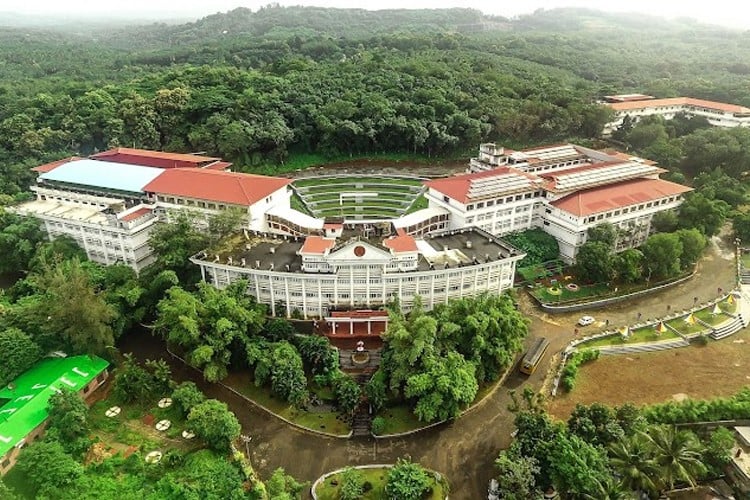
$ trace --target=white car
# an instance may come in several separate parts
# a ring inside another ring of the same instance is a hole
[[[587,326],[593,324],[595,321],[594,317],[590,316],[582,316],[578,321],[578,325],[581,326]]]

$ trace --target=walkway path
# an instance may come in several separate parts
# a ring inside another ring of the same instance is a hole
[[[486,488],[493,471],[493,462],[499,450],[510,445],[513,416],[507,409],[510,399],[507,392],[511,389],[522,389],[525,385],[539,390],[547,370],[539,368],[531,377],[522,376],[514,369],[501,387],[478,408],[452,424],[438,427],[406,438],[379,441],[369,438],[345,440],[321,437],[300,432],[248,405],[243,400],[220,387],[202,382],[195,372],[173,363],[174,377],[179,380],[194,379],[209,396],[226,401],[241,421],[244,433],[252,436],[252,461],[261,476],[267,479],[275,468],[282,467],[298,479],[312,481],[325,472],[351,464],[392,463],[399,457],[407,454],[427,467],[447,475],[452,488],[451,498],[460,500],[486,498]],[[651,296],[605,309],[551,316],[534,309],[526,299],[521,301],[524,312],[530,316],[532,334],[526,343],[530,345],[536,336],[544,336],[551,340],[551,352],[558,352],[572,339],[576,318],[589,313],[600,319],[608,318],[613,325],[633,323],[639,311],[644,317],[656,317],[665,313],[667,303],[674,308],[685,308],[692,305],[694,295],[704,301],[716,295],[717,287],[730,290],[735,284],[734,256],[728,246],[718,246],[715,241],[706,258],[702,261],[694,278],[683,284]],[[143,338],[142,334],[134,334],[122,340],[120,347],[123,352],[133,351],[140,358],[168,357],[160,341]]]

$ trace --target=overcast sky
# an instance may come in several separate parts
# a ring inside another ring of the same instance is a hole
[[[641,12],[666,17],[691,17],[704,22],[746,28],[750,28],[750,3],[743,0],[630,0],[613,1],[605,0],[382,0],[279,0],[281,5],[310,5],[330,7],[356,7],[370,9],[472,7],[487,13],[509,17],[534,11],[539,8],[551,8],[567,6],[589,7],[603,10]],[[142,18],[146,14],[152,14],[156,17],[199,17],[243,6],[256,10],[271,1],[235,0],[0,0],[0,11],[72,17],[83,15],[123,15]]]

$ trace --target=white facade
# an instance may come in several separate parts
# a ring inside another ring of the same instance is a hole
[[[622,125],[624,119],[627,115],[636,122],[645,116],[661,116],[668,120],[673,119],[676,114],[683,113],[692,116],[698,116],[706,118],[711,125],[722,127],[750,127],[750,109],[740,106],[682,97],[667,99],[651,99],[640,101],[610,103],[606,104],[615,110],[615,119],[604,127],[603,134],[609,135]]]
[[[149,205],[140,205],[124,209],[124,200],[97,196],[40,187],[34,187],[38,199],[13,208],[17,213],[36,217],[41,220],[50,239],[64,235],[73,238],[85,252],[90,260],[107,265],[118,263],[132,267],[138,272],[153,262],[154,258],[148,242],[149,235],[157,219],[153,211],[154,207]]]
[[[269,305],[273,315],[280,314],[279,305],[288,316],[295,309],[305,316],[323,318],[335,309],[369,309],[383,306],[397,298],[405,311],[411,308],[417,295],[421,296],[424,307],[429,309],[452,298],[470,297],[484,292],[499,293],[512,287],[516,263],[525,255],[486,234],[473,230],[446,232],[447,241],[463,241],[470,239],[496,251],[493,255],[485,254],[477,258],[472,254],[473,246],[444,249],[439,235],[419,241],[420,251],[394,252],[361,240],[351,241],[318,259],[307,258],[302,262],[315,265],[294,271],[279,270],[278,266],[251,267],[236,265],[238,258],[232,258],[233,266],[204,255],[195,256],[190,260],[200,266],[203,278],[221,289],[240,278],[248,281],[248,293],[254,296],[258,302]]]

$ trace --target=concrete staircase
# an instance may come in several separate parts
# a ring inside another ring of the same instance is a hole
[[[735,333],[741,329],[747,326],[748,323],[743,316],[741,312],[740,314],[734,315],[732,321],[726,322],[720,326],[713,329],[710,335],[713,340],[720,340],[729,336]]]
[[[740,283],[745,285],[749,285],[750,283],[750,269],[745,269],[747,268],[742,267],[740,271]]]
[[[632,354],[647,352],[651,352],[676,348],[690,346],[689,342],[683,338],[654,343],[647,343],[618,346],[606,346],[598,348],[601,355]]]

